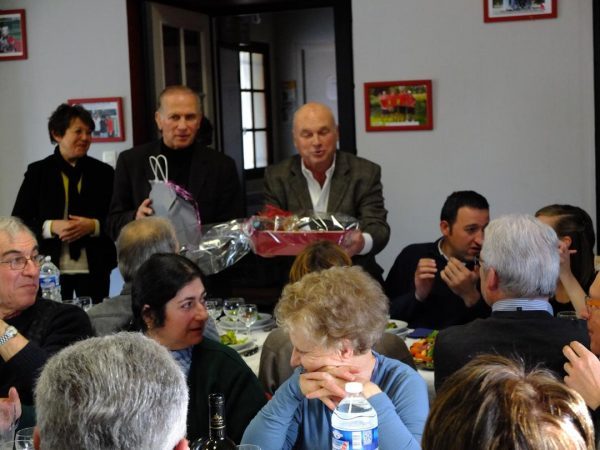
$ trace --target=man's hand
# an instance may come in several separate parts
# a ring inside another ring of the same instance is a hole
[[[151,207],[152,201],[149,197],[141,203],[136,212],[135,220],[136,218],[136,220],[141,218],[150,216],[154,214],[154,212],[152,208]]]
[[[418,301],[425,301],[428,297],[432,289],[437,269],[435,260],[430,258],[421,258],[418,263],[414,276],[415,288],[415,295]]]
[[[567,374],[564,379],[565,384],[576,391],[582,396],[588,407],[595,410],[600,404],[600,362],[597,356],[595,355],[579,342],[574,341],[568,345],[563,347],[563,354],[569,360],[564,365],[564,369]]]
[[[359,372],[359,368],[347,366],[325,366],[313,372],[306,372],[300,375],[299,383],[302,393],[309,399],[319,398],[330,410],[333,410],[345,395],[345,383],[356,380],[355,374]]]
[[[477,265],[474,270],[470,270],[460,261],[457,258],[451,257],[446,266],[440,273],[441,278],[455,294],[461,297],[467,307],[473,306],[481,298],[476,286],[479,279],[479,271]]]
[[[346,252],[350,257],[360,253],[364,247],[365,241],[362,232],[359,230],[353,230],[348,233],[345,236],[342,243],[342,246]]]
[[[5,431],[10,430],[14,433],[14,429],[16,428],[17,421],[20,417],[22,413],[20,398],[15,387],[11,387],[8,393],[8,397],[0,398],[0,417],[0,429]]]
[[[95,230],[95,220],[86,217],[70,215],[68,220],[53,220],[51,229],[52,233],[57,235],[62,242],[71,243],[87,235],[92,234]]]

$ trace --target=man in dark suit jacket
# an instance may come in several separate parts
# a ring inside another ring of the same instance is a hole
[[[162,134],[161,140],[130,149],[120,154],[116,165],[114,189],[107,221],[111,237],[116,240],[122,227],[132,220],[154,214],[149,196],[150,188],[149,180],[155,179],[149,163],[149,156],[165,155],[168,162],[168,178],[190,192],[198,204],[202,224],[217,223],[244,216],[240,184],[234,161],[225,155],[197,142],[196,137],[202,121],[201,103],[196,93],[185,86],[169,86],[159,96],[159,107],[155,114],[156,123]]]
[[[436,389],[440,387],[446,378],[459,369],[475,356],[482,353],[493,353],[508,357],[522,358],[527,367],[540,365],[554,371],[558,374],[563,374],[564,357],[562,353],[562,347],[574,340],[589,344],[585,321],[554,318],[548,299],[555,291],[559,272],[559,260],[558,239],[553,229],[529,215],[509,215],[493,220],[486,229],[486,235],[481,254],[481,266],[480,270],[482,295],[492,308],[492,315],[486,319],[478,319],[470,323],[445,329],[438,334],[434,350],[435,382]]]
[[[380,166],[346,152],[336,151],[338,136],[337,127],[332,113],[324,104],[308,103],[300,108],[294,115],[293,136],[295,145],[299,154],[265,170],[265,204],[271,204],[286,210],[297,212],[311,210],[344,213],[357,218],[360,224],[360,231],[354,232],[344,245],[349,255],[354,257],[354,262],[361,265],[382,282],[382,270],[375,262],[374,256],[382,250],[388,242],[390,233],[382,190]]]

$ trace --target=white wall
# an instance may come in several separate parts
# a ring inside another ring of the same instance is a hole
[[[28,46],[28,60],[0,61],[0,200],[0,215],[7,215],[11,213],[16,195],[28,163],[44,158],[53,151],[47,132],[47,119],[59,104],[71,98],[123,97],[124,117],[127,141],[114,143],[96,143],[91,146],[89,155],[102,159],[102,151],[120,151],[131,146],[131,121],[129,65],[125,0],[54,0],[50,1],[28,0],[0,0],[0,9],[25,9]]]
[[[566,202],[580,205],[595,217],[592,0],[560,2],[558,19],[487,24],[482,21],[482,1],[454,0],[451,7],[442,5],[438,0],[353,0],[353,30],[358,153],[382,165],[384,189],[393,238],[379,260],[387,270],[401,248],[411,242],[431,240],[438,235],[439,210],[448,193],[457,189],[475,189],[486,195],[491,204],[493,216],[512,211],[529,213],[550,202]],[[91,155],[99,157],[104,150],[122,150],[131,145],[129,70],[125,0],[0,0],[0,9],[25,8],[27,13],[29,60],[0,62],[0,214],[9,215],[27,163],[48,155],[52,150],[45,131],[48,114],[61,102],[69,98],[123,96],[127,142],[92,145]],[[434,131],[365,133],[362,83],[369,81],[403,80],[431,78],[434,84]]]
[[[392,232],[391,241],[378,259],[387,270],[401,248],[412,242],[430,241],[439,235],[439,213],[445,197],[453,190],[474,189],[485,195],[490,203],[492,217],[509,212],[533,212],[545,204],[561,202],[579,205],[595,217],[593,46],[592,0],[559,2],[558,19],[485,24],[482,20],[482,1],[456,0],[447,5],[439,0],[353,0],[353,27],[355,94],[357,121],[357,143],[359,154],[382,165],[384,190]],[[433,79],[434,131],[365,132],[363,82],[407,79]]]

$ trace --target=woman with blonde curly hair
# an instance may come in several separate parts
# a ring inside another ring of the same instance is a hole
[[[278,325],[288,331],[293,347],[292,364],[298,367],[290,378],[277,389],[274,396],[252,421],[246,430],[242,442],[256,444],[265,449],[302,449],[331,448],[330,425],[332,411],[345,394],[344,386],[349,380],[363,383],[363,393],[379,416],[379,450],[420,449],[420,440],[428,410],[427,388],[423,379],[408,365],[373,352],[372,347],[381,337],[387,323],[388,301],[379,284],[359,267],[333,267],[326,270],[305,275],[300,281],[287,285],[275,309]]]

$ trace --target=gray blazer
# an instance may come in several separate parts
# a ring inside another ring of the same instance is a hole
[[[391,229],[386,221],[387,216],[382,189],[380,166],[365,159],[358,157],[346,152],[336,151],[336,164],[331,183],[330,195],[328,201],[328,211],[343,213],[356,217],[359,221],[361,230],[371,235],[373,239],[373,248],[369,255],[373,256],[383,250],[389,239]],[[311,200],[306,180],[301,170],[301,160],[298,154],[278,164],[266,168],[264,180],[265,194],[265,204],[271,204],[280,208],[294,212],[304,211],[313,209]]]

